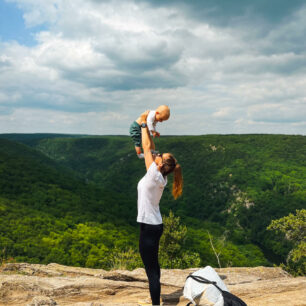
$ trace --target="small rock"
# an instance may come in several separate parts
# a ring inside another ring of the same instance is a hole
[[[132,276],[125,274],[119,273],[115,271],[111,271],[103,276],[104,279],[114,280],[115,281],[119,281],[132,282],[138,281],[140,280]]]
[[[102,290],[104,294],[109,295],[115,295],[116,293],[116,291],[111,289],[104,289],[106,290]]]
[[[44,296],[35,296],[32,300],[30,304],[27,304],[27,306],[49,306],[58,305],[54,300],[48,297]]]

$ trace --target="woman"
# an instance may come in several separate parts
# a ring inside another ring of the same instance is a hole
[[[167,183],[167,175],[173,172],[174,176],[172,193],[175,199],[182,194],[183,178],[182,180],[181,168],[172,154],[168,153],[160,154],[151,154],[152,142],[146,123],[146,113],[141,116],[142,144],[147,174],[138,182],[138,213],[137,220],[140,224],[140,230],[139,249],[142,260],[144,264],[149,283],[150,293],[153,305],[160,305],[160,267],[158,261],[158,257],[159,241],[163,231],[163,226],[162,219],[159,208],[159,204],[164,188]]]

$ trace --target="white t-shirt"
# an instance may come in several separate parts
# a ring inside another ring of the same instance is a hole
[[[164,189],[167,183],[167,178],[164,178],[160,171],[159,171],[155,162],[152,162],[146,174],[139,182],[137,187],[138,193],[138,211],[137,222],[155,225],[162,224],[162,219],[159,207],[159,203]]]
[[[148,128],[150,132],[152,131],[156,132],[156,125],[157,121],[155,121],[155,119],[156,111],[153,111],[151,110],[148,115],[147,118],[147,122]]]

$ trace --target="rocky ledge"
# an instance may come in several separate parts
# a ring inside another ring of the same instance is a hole
[[[137,269],[133,271],[118,270],[113,271],[65,266],[53,263],[46,265],[22,263],[10,263],[0,267],[0,305],[26,305],[30,306],[49,305],[100,306],[109,305],[137,305],[138,300],[143,300],[149,297],[148,284],[144,269]],[[216,270],[228,287],[230,291],[240,297],[250,306],[280,305],[285,306],[306,305],[306,277],[293,278],[280,268],[257,267],[255,268],[225,268]],[[186,276],[198,269],[174,270],[163,270],[161,275],[163,305],[174,305],[185,306],[188,302],[183,296],[183,289]]]

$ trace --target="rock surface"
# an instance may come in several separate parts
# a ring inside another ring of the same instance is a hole
[[[0,305],[26,305],[30,306],[51,305],[102,306],[107,305],[137,305],[138,300],[145,300],[149,297],[148,284],[144,269],[137,269],[133,271],[118,270],[114,271],[107,271],[100,269],[94,269],[65,266],[53,263],[46,265],[19,263],[10,263],[0,267]],[[249,306],[284,305],[296,306],[306,305],[306,277],[293,278],[280,268],[256,267],[257,268],[225,268],[216,270],[224,281],[231,292],[243,299]],[[189,302],[183,296],[183,289],[186,276],[198,269],[177,270],[162,270],[161,276],[163,305],[185,305]]]

